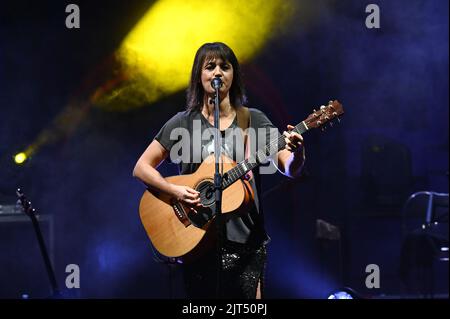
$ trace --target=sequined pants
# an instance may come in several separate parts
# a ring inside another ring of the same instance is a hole
[[[230,242],[226,242],[220,251],[221,257],[221,270],[218,277],[217,266],[219,263],[217,256],[217,249],[210,252],[192,263],[184,264],[184,278],[187,296],[189,298],[224,298],[255,299],[258,285],[260,281],[261,297],[264,297],[264,276],[267,254],[265,245],[257,247],[251,247],[246,245]],[[219,291],[216,287],[220,287]]]

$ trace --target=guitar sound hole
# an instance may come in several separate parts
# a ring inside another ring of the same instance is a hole
[[[214,203],[215,199],[215,191],[213,182],[208,180],[205,180],[200,183],[196,188],[197,191],[200,192],[200,196],[201,202],[203,206],[210,206]]]

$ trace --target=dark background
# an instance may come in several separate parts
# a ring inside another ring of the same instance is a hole
[[[381,9],[381,29],[368,29],[365,25],[365,1],[306,1],[317,15],[311,22],[302,12],[291,21],[287,30],[269,40],[262,51],[242,66],[251,106],[263,110],[282,131],[288,123],[295,125],[328,99],[337,99],[343,103],[346,112],[341,123],[323,133],[318,130],[304,133],[307,156],[305,175],[300,180],[291,180],[279,174],[264,176],[263,185],[267,229],[271,237],[267,270],[266,298],[325,298],[328,292],[341,286],[349,286],[368,297],[395,296],[408,293],[399,278],[402,206],[410,194],[424,190],[448,193],[448,1],[396,1],[375,1]],[[76,1],[81,11],[81,28],[69,30],[64,26],[66,1],[2,1],[0,14],[0,205],[15,203],[14,190],[20,185],[38,210],[51,218],[54,226],[43,220],[43,230],[51,252],[59,285],[64,288],[66,264],[78,264],[81,272],[81,288],[63,291],[67,297],[96,298],[159,298],[182,297],[179,268],[170,269],[154,260],[150,244],[138,216],[138,203],[144,189],[131,175],[135,162],[164,122],[185,106],[185,92],[179,92],[156,103],[126,112],[111,112],[92,107],[72,133],[45,145],[23,166],[14,165],[12,156],[35,140],[41,131],[50,126],[61,111],[89,85],[89,75],[110,56],[150,5],[143,1]],[[44,297],[49,293],[48,282],[31,226],[26,221],[6,222],[2,218],[0,236],[1,298],[18,298],[25,293],[33,297]],[[322,219],[340,228],[341,241],[320,241],[316,239],[316,219]],[[448,295],[448,262],[435,269],[435,292]],[[379,264],[381,277],[379,289],[366,289],[367,264]],[[175,175],[176,167],[168,164],[161,167],[162,175]]]

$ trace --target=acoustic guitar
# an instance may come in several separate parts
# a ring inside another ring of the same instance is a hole
[[[166,194],[149,188],[144,193],[140,201],[139,212],[142,223],[153,245],[159,253],[168,257],[182,257],[191,252],[203,239],[215,217],[215,190],[214,186],[215,158],[213,153],[202,162],[197,171],[192,174],[173,176],[165,178],[169,183],[188,186],[196,190],[200,193],[202,208],[195,210],[188,207]],[[247,173],[267,161],[268,158],[284,148],[285,144],[284,136],[280,136],[277,140],[270,141],[266,146],[239,163],[235,163],[224,155],[221,155],[221,165],[223,165],[222,196],[222,214],[236,214],[246,211],[253,203],[254,195],[249,182],[245,177]],[[294,131],[300,134],[314,128],[322,128],[334,119],[338,119],[344,112],[342,104],[336,100],[329,102],[327,106],[323,105],[312,113],[306,119],[295,126]]]

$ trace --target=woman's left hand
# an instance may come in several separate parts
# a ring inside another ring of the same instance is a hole
[[[291,125],[287,125],[287,127],[290,132],[286,131],[282,132],[285,137],[286,146],[285,147],[288,151],[298,153],[302,152],[303,148],[303,138],[300,134],[293,131],[292,131],[295,127]]]

